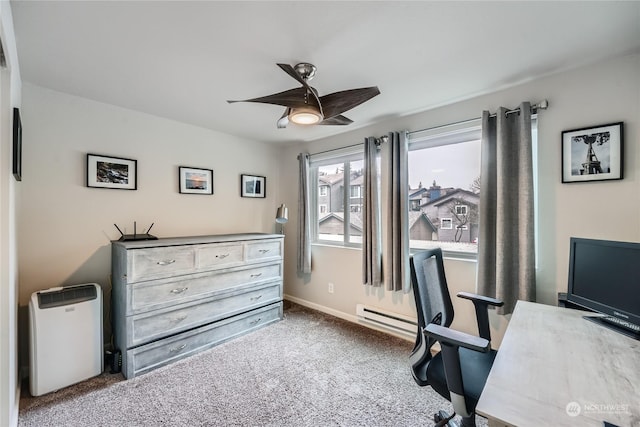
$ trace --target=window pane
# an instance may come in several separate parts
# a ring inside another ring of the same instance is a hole
[[[362,233],[363,229],[362,216],[362,210],[363,204],[362,191],[364,183],[364,160],[362,160],[349,162],[351,195],[349,202],[350,206],[349,225],[349,242],[362,244]]]
[[[319,208],[317,222],[318,236],[318,240],[325,240],[334,241],[342,243],[344,240],[344,163],[336,163],[330,165],[318,167],[318,184],[319,188],[317,200],[317,204]]]
[[[415,249],[422,248],[440,247],[446,251],[452,251],[477,253],[478,221],[480,171],[480,140],[475,140],[409,151],[408,165],[409,169],[409,199],[410,203],[409,224],[410,247]]]

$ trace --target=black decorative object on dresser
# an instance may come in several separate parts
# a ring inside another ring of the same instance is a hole
[[[122,372],[126,378],[131,378],[214,346],[232,338],[282,319],[283,235],[252,233],[191,237],[169,238],[147,241],[112,241],[113,320],[116,349],[122,352]]]

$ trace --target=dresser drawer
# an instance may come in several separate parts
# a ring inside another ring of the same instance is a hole
[[[156,278],[169,277],[176,275],[189,273],[195,270],[195,248],[192,246],[170,246],[168,247],[151,248],[137,249],[128,251],[128,282],[131,283],[143,280],[148,280]]]
[[[150,282],[144,282],[133,284],[128,287],[128,300],[126,314],[130,315],[168,306],[183,303],[210,296],[225,290],[249,284],[254,284],[282,279],[281,263],[276,264],[237,268],[230,271],[201,273],[169,279],[163,279]]]
[[[257,241],[247,243],[247,260],[256,260],[272,258],[282,258],[282,246],[281,241]]]
[[[214,346],[232,338],[249,332],[279,320],[282,314],[282,302],[274,304],[245,313],[164,339],[126,351],[123,368],[126,377],[131,378]]]
[[[244,262],[244,246],[240,243],[234,243],[225,245],[215,244],[199,246],[197,249],[198,269],[205,269],[227,267],[240,264]]]
[[[127,347],[136,346],[159,338],[195,327],[267,304],[281,300],[281,282],[277,282],[258,288],[253,288],[222,297],[216,297],[198,301],[194,304],[185,304],[138,315],[127,317],[127,329],[131,332],[127,339]]]

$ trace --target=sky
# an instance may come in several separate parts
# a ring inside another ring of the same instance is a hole
[[[480,140],[435,147],[426,149],[409,151],[409,180],[410,188],[416,189],[421,181],[423,186],[429,188],[435,181],[441,188],[458,188],[469,190],[473,182],[480,174]],[[320,172],[331,174],[336,173],[337,165],[319,167]],[[352,162],[352,168],[363,168],[363,161]]]
[[[430,187],[435,179],[436,184],[444,188],[448,187],[459,188],[469,190],[472,183],[480,174],[480,140],[442,146],[409,152],[409,183],[411,188],[417,188],[419,183],[422,182],[423,187]]]

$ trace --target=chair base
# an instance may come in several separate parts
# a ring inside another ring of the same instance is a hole
[[[434,414],[434,420],[436,423],[433,427],[476,427],[475,420],[475,414],[473,414],[469,417],[461,417],[459,421],[455,419],[457,413],[453,413],[453,415],[449,415],[446,411],[441,410],[436,414]]]

